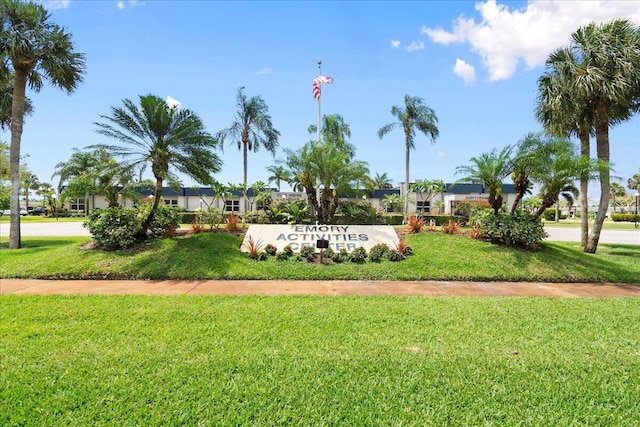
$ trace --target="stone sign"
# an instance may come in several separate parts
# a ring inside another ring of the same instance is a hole
[[[303,247],[310,246],[315,248],[318,240],[327,240],[329,248],[337,252],[344,248],[349,253],[360,246],[368,251],[377,244],[383,243],[394,249],[400,241],[393,227],[388,225],[373,226],[363,225],[261,225],[252,224],[249,228],[245,236],[242,246],[242,251],[246,252],[249,238],[263,247],[268,244],[272,244],[280,251],[289,245],[295,252],[299,252]]]

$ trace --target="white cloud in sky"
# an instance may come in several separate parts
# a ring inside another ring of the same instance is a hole
[[[453,68],[454,73],[458,76],[462,78],[465,83],[471,83],[475,82],[475,68],[467,63],[461,59],[457,59],[454,67]]]
[[[260,76],[262,75],[273,74],[275,71],[273,69],[269,68],[262,68],[256,72],[256,75]]]
[[[400,40],[392,40],[391,42],[391,46],[394,48],[398,48],[399,47],[401,43]]]
[[[452,31],[448,31],[440,27],[436,28],[422,27],[421,33],[429,36],[433,42],[445,45],[456,42],[469,44],[472,51],[481,56],[484,66],[488,72],[490,81],[505,80],[512,77],[520,60],[530,68],[543,65],[548,56],[554,49],[567,45],[573,32],[592,21],[606,22],[623,16],[640,25],[640,9],[638,1],[620,1],[616,0],[600,1],[529,0],[524,8],[511,10],[507,4],[498,4],[496,0],[488,0],[476,3],[475,7],[481,18],[479,23],[473,18],[467,18],[462,15],[454,22]]]
[[[425,45],[423,41],[412,41],[412,43],[407,47],[407,51],[410,52],[418,51],[419,50],[423,50],[425,47]]]
[[[116,3],[117,9],[122,10],[128,7],[134,7],[144,5],[144,3],[139,2],[136,0],[130,0],[124,1],[126,0],[121,0]]]
[[[167,96],[166,99],[166,101],[170,108],[171,107],[175,107],[179,108],[181,107],[181,103],[177,100],[171,97],[172,96]]]
[[[442,151],[438,151],[436,155],[436,159],[438,159],[438,160],[442,159],[446,157],[446,153]]]
[[[38,3],[42,5],[47,9],[49,10],[62,9],[68,8],[70,4],[70,0],[40,0],[35,2]]]

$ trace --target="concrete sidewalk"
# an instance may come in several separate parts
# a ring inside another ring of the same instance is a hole
[[[433,281],[293,281],[237,280],[230,281],[218,280],[189,281],[173,280],[147,281],[129,280],[44,280],[0,279],[0,295],[172,295],[186,294],[193,295],[305,295],[340,296],[349,295],[372,296],[392,295],[399,296],[494,296],[517,297],[640,297],[640,284],[553,283],[511,282],[455,282]]]

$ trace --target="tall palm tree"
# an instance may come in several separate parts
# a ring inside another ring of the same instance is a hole
[[[372,178],[371,176],[370,180],[374,189],[392,189],[393,185],[392,180],[389,178],[387,172],[381,174],[377,173]]]
[[[22,169],[20,176],[21,188],[24,193],[25,204],[27,211],[29,208],[29,195],[30,191],[37,191],[41,184],[38,178],[34,173],[27,169]]]
[[[11,211],[9,249],[21,248],[19,206],[19,193],[20,183],[19,176],[20,148],[26,102],[26,86],[37,92],[43,87],[43,80],[47,80],[53,86],[71,93],[82,80],[85,69],[85,58],[83,54],[75,52],[71,37],[63,28],[50,22],[50,16],[43,6],[32,2],[24,2],[17,0],[5,0],[0,3],[0,49],[3,58],[1,67],[6,71],[9,66],[14,76],[11,112],[10,178],[11,182]]]
[[[498,153],[495,149],[488,153],[484,153],[477,157],[470,158],[471,165],[460,166],[456,168],[456,174],[462,174],[466,175],[459,182],[477,183],[483,184],[486,190],[489,194],[489,202],[494,210],[494,214],[497,215],[503,203],[502,190],[502,186],[503,180],[513,172],[513,163],[511,159],[512,146],[506,146]]]
[[[562,80],[562,92],[573,99],[575,105],[565,107],[581,111],[587,111],[593,119],[593,128],[596,138],[597,156],[602,164],[608,164],[610,159],[609,127],[620,121],[628,120],[632,114],[640,111],[640,33],[640,29],[626,19],[619,19],[603,24],[592,23],[580,28],[572,34],[572,41],[565,53],[554,52],[570,59],[557,61],[566,70],[561,73],[567,78]],[[600,170],[600,201],[593,228],[586,242],[585,252],[595,253],[609,203],[610,191],[610,169],[606,167]]]
[[[271,116],[268,113],[268,107],[265,101],[259,96],[254,96],[248,99],[243,92],[244,87],[239,87],[236,98],[238,111],[231,126],[216,133],[216,137],[220,144],[220,148],[223,149],[225,141],[229,138],[233,139],[232,143],[236,143],[238,148],[243,154],[243,193],[246,204],[247,200],[247,193],[248,151],[257,152],[261,146],[262,146],[274,156],[278,145],[278,139],[281,133],[273,127]]]
[[[321,137],[323,142],[336,144],[339,148],[344,150],[353,157],[355,154],[355,147],[347,140],[351,137],[351,133],[349,124],[345,122],[343,117],[339,114],[334,114],[330,115],[324,115],[322,119]],[[310,125],[307,131],[311,134],[317,134],[317,125]]]
[[[613,213],[615,213],[616,205],[616,199],[622,198],[626,196],[626,192],[622,184],[621,184],[617,182],[612,182],[610,185],[610,193],[611,205],[613,209]]]
[[[437,126],[438,119],[434,110],[426,105],[422,98],[405,95],[404,100],[404,108],[396,106],[391,107],[391,114],[399,120],[386,125],[378,130],[378,135],[380,139],[397,127],[401,126],[405,135],[405,183],[406,187],[404,197],[404,212],[406,216],[408,212],[410,173],[409,175],[410,160],[410,150],[415,149],[415,134],[417,130],[424,134],[434,143],[439,134],[439,130]]]
[[[284,166],[278,165],[271,165],[265,169],[272,174],[268,177],[268,183],[275,182],[279,192],[281,189],[281,184],[283,181],[289,183],[290,179],[290,174],[288,170]]]
[[[103,149],[112,155],[123,158],[123,166],[135,168],[145,164],[150,165],[155,181],[155,196],[149,215],[142,223],[142,232],[146,233],[154,217],[162,192],[163,182],[167,180],[176,182],[178,180],[173,170],[183,173],[203,184],[211,184],[213,174],[221,169],[221,160],[212,151],[216,146],[216,140],[206,131],[201,119],[189,109],[182,109],[177,106],[169,106],[165,100],[155,95],[139,96],[139,106],[128,99],[123,100],[123,107],[111,107],[111,116],[101,115],[105,123],[95,123],[98,133],[118,141],[120,145],[97,144],[87,148]]]
[[[14,73],[10,72],[6,66],[9,65],[5,63],[0,65],[0,129],[3,130],[10,129],[13,93]],[[33,110],[32,102],[29,98],[25,98],[24,116],[32,114]]]

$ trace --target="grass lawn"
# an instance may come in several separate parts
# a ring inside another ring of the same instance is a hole
[[[250,260],[240,249],[242,237],[221,232],[215,232],[147,242],[140,246],[125,251],[107,252],[81,249],[82,244],[89,241],[87,237],[23,238],[23,249],[18,251],[0,250],[0,277],[13,278],[55,278],[78,279],[105,278],[168,279],[289,279],[312,280],[351,279],[356,280],[439,280],[593,282],[637,283],[640,276],[640,246],[601,243],[595,255],[582,253],[578,244],[568,243],[545,243],[543,251],[533,253],[498,246],[459,235],[426,232],[407,236],[406,240],[413,248],[415,254],[398,263],[389,262],[357,264],[351,263],[322,265],[312,264],[296,259],[277,261],[274,257],[262,262]],[[9,243],[3,242],[0,247],[6,248]]]
[[[342,297],[68,296],[3,296],[0,314],[0,426],[44,425],[49,426],[257,425],[434,426],[453,425],[540,426],[640,426],[640,335],[636,326],[640,315],[640,299],[453,298],[385,297]]]

